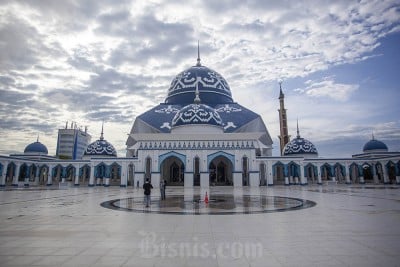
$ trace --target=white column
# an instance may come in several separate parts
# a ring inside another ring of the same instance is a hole
[[[317,182],[320,186],[322,183],[322,177],[321,170],[321,166],[320,164],[316,164],[317,168]]]
[[[79,186],[79,178],[80,168],[80,164],[76,164],[78,165],[74,166],[75,168],[75,175],[74,182],[74,186]]]
[[[201,172],[200,175],[200,187],[204,188],[208,188],[209,186],[209,173]]]
[[[271,161],[267,161],[266,168],[267,168],[266,170],[267,184],[268,186],[273,185],[273,180],[272,167],[272,163]]]
[[[387,169],[387,166],[388,162],[385,162],[380,165],[382,165],[382,169],[383,179],[384,184],[389,184],[389,177]]]
[[[49,165],[49,169],[47,173],[47,184],[45,185],[50,186],[52,185],[52,172],[53,166],[51,165]]]
[[[88,186],[91,187],[95,186],[95,182],[94,171],[95,171],[94,168],[95,168],[93,163],[92,165],[91,163],[90,174],[89,182]]]
[[[376,163],[372,163],[372,168],[373,180],[375,184],[378,184],[379,183],[376,167]]]
[[[12,184],[14,186],[18,186],[18,180],[20,172],[20,166],[19,162],[18,165],[16,162],[15,167],[16,165],[14,172],[15,176],[14,174]]]
[[[255,173],[251,172],[253,173],[249,173],[249,185],[252,187],[258,187],[259,185],[259,173]]]
[[[304,167],[302,162],[301,161],[299,165],[300,171],[300,184],[302,185],[306,185],[308,184],[307,177],[305,177],[304,172]]]
[[[127,177],[128,171],[127,166],[127,162],[123,162],[122,164],[121,171],[121,182],[120,187],[126,187],[127,185]],[[106,184],[107,186],[107,183]]]
[[[242,187],[243,185],[242,173],[240,172],[237,172],[233,173],[233,181],[234,187]]]
[[[350,179],[350,168],[348,163],[346,161],[345,166],[345,183],[347,184],[351,184]]]
[[[0,174],[0,187],[5,187],[7,171],[8,163],[7,161],[2,161],[1,163],[3,167],[2,168],[2,172]]]
[[[185,173],[184,176],[184,186],[185,188],[189,188],[193,187],[194,179],[193,180],[194,173]]]

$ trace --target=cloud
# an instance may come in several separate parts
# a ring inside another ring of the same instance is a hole
[[[359,85],[354,84],[350,84],[336,83],[335,82],[332,77],[328,77],[321,81],[315,81],[309,80],[305,83],[307,87],[303,89],[295,89],[295,91],[306,94],[307,96],[319,98],[320,97],[327,97],[337,101],[341,101],[344,102],[348,100],[355,91],[359,89]]]
[[[53,143],[47,146],[54,151],[57,127],[62,126],[66,120],[73,120],[97,129],[100,120],[112,121],[113,128],[129,130],[135,117],[165,99],[168,87],[174,76],[184,69],[194,64],[197,56],[197,40],[200,40],[202,63],[222,74],[230,85],[236,101],[260,112],[265,118],[272,133],[276,132],[277,119],[274,87],[278,79],[288,80],[303,77],[310,80],[304,87],[293,92],[290,109],[304,115],[305,120],[318,126],[309,127],[312,134],[316,127],[326,127],[326,120],[339,121],[328,110],[334,110],[337,117],[343,116],[350,120],[361,120],[366,109],[361,103],[350,102],[363,90],[355,81],[338,82],[339,78],[332,76],[324,79],[314,74],[330,69],[334,66],[359,63],[377,56],[376,49],[381,46],[383,37],[400,32],[399,7],[397,1],[335,1],[322,3],[302,1],[193,1],[186,4],[176,1],[125,1],[92,0],[83,2],[70,0],[55,2],[50,0],[36,1],[1,1],[0,6],[0,114],[3,132],[18,131],[7,143],[21,143],[17,140],[27,140],[38,130],[53,138]],[[126,137],[115,132],[108,140],[114,144],[123,144]],[[308,108],[311,102],[325,117],[310,119],[316,112]],[[374,110],[383,112],[381,105],[375,105]]]

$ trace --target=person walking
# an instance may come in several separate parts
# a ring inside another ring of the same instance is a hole
[[[150,207],[149,206],[151,203],[151,189],[153,189],[153,187],[148,178],[147,178],[144,184],[143,183],[144,195],[145,203],[146,207]]]
[[[165,194],[166,182],[164,179],[161,179],[160,182],[160,190],[161,200],[165,200],[166,196]]]

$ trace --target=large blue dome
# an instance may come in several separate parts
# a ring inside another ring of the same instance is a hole
[[[229,85],[221,75],[215,71],[202,65],[198,62],[198,64],[178,74],[172,81],[168,91],[168,95],[164,103],[173,104],[180,104],[184,105],[192,103],[195,93],[197,83],[201,95],[202,102],[210,105],[217,104],[232,103],[233,101]]]
[[[172,127],[187,125],[196,124],[204,124],[218,126],[222,126],[222,120],[219,114],[212,108],[207,105],[198,103],[194,103],[186,106],[176,113],[176,114],[172,120]]]
[[[40,142],[38,141],[35,142],[30,144],[25,148],[24,153],[39,153],[47,155],[48,153],[48,151],[47,147]]]
[[[373,139],[369,141],[365,144],[363,148],[363,152],[387,152],[388,150],[388,148],[385,143],[382,142],[373,138]]]

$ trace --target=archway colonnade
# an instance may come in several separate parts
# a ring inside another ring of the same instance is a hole
[[[353,184],[363,184],[367,183],[382,184],[400,184],[400,162],[399,157],[370,160],[361,159],[347,160],[310,159],[281,157],[252,157],[245,154],[235,155],[220,151],[207,155],[196,155],[190,159],[184,154],[171,151],[152,158],[150,154],[142,160],[137,158],[129,158],[95,159],[79,161],[38,161],[6,157],[0,157],[0,187],[9,186],[28,186],[32,185],[43,186],[61,185],[88,186],[141,186],[146,179],[150,179],[156,188],[161,179],[166,180],[168,185],[189,187],[198,186],[204,187],[215,186],[256,186],[326,184],[332,183]]]

